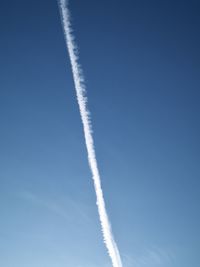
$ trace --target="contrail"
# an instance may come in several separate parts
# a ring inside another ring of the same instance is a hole
[[[75,42],[72,28],[70,20],[70,13],[68,7],[68,1],[64,0],[59,0],[60,11],[61,15],[64,33],[69,56],[72,70],[73,78],[75,86],[76,94],[78,103],[83,126],[84,134],[88,157],[89,164],[92,174],[93,181],[96,194],[98,211],[100,220],[101,226],[104,242],[107,248],[110,257],[112,262],[113,267],[122,267],[122,264],[119,252],[112,233],[111,227],[105,207],[105,203],[101,186],[101,181],[97,163],[95,150],[91,124],[90,114],[87,105],[86,89],[81,67],[79,63],[79,58]]]

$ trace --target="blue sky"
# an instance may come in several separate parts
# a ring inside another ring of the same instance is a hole
[[[108,1],[74,0],[69,2],[73,20],[73,26],[80,53],[80,59],[85,76],[92,119],[97,157],[100,169],[107,208],[115,237],[119,247],[124,267],[166,267],[189,266],[198,267],[200,263],[198,250],[200,246],[199,179],[200,134],[199,117],[200,107],[199,102],[200,68],[199,1],[126,1],[112,0]],[[1,32],[0,119],[1,126],[0,137],[0,185],[0,265],[6,267],[52,267],[56,266],[93,267],[107,267],[111,265],[102,241],[91,175],[88,166],[81,122],[75,95],[69,60],[66,49],[56,1],[23,1],[18,2],[2,1],[0,21]]]

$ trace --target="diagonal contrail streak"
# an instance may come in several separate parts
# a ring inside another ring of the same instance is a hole
[[[75,42],[72,28],[70,20],[70,15],[66,0],[58,0],[59,4],[63,27],[66,43],[70,60],[75,87],[77,99],[78,103],[83,126],[84,134],[88,157],[89,164],[92,174],[97,201],[96,203],[98,208],[99,217],[104,241],[111,259],[113,267],[122,267],[122,264],[119,252],[112,233],[111,227],[105,207],[105,203],[101,186],[101,181],[97,163],[93,137],[92,132],[91,121],[89,111],[87,107],[87,98],[85,94],[86,90],[83,76],[81,67],[79,63],[79,59]]]

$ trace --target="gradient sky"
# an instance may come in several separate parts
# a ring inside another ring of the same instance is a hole
[[[200,5],[197,1],[101,0],[70,0],[70,8],[73,18],[73,26],[80,53],[80,59],[86,79],[90,109],[92,116],[95,143],[106,203],[114,234],[120,250],[124,267],[199,267],[200,229],[200,214],[199,210],[200,194],[200,144],[199,139],[200,89]],[[102,240],[90,170],[88,166],[81,122],[75,94],[69,60],[65,44],[56,0],[23,0],[19,1],[0,1],[0,25],[1,33],[0,52],[1,64],[0,87],[0,182],[0,266],[7,267],[109,267],[111,264]]]

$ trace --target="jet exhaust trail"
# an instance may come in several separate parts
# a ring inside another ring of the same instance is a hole
[[[97,163],[91,124],[90,114],[87,107],[87,103],[86,90],[83,76],[81,67],[79,63],[79,58],[75,42],[72,28],[70,20],[70,13],[68,7],[68,1],[64,0],[59,0],[59,5],[64,33],[68,52],[70,60],[76,93],[78,103],[83,126],[85,140],[88,157],[88,160],[91,171],[95,189],[97,202],[96,202],[98,209],[99,216],[104,242],[112,262],[112,267],[122,267],[122,264],[120,256],[117,245],[115,242],[111,229],[111,227],[106,210],[105,205],[98,166]]]

